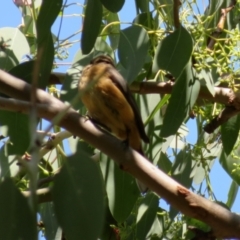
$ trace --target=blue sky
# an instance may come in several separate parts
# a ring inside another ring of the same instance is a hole
[[[232,181],[230,178],[222,168],[217,160],[214,165],[211,172],[210,176],[211,182],[215,195],[219,201],[226,202],[227,198],[228,191]],[[1,19],[0,22],[0,28],[5,27],[16,27],[21,24],[21,16],[20,12],[17,8],[12,1],[3,0],[4,4],[1,5],[0,12]],[[67,16],[63,18],[62,33],[61,31],[60,39],[64,39],[73,33],[78,31],[81,27],[81,22],[79,16]],[[123,9],[120,13],[120,19],[125,22],[132,21],[135,15],[135,8],[133,8],[134,1],[126,1]],[[64,61],[67,64],[64,66],[60,66],[54,71],[66,72],[72,61],[75,54],[79,49],[80,45],[79,41],[70,49],[69,58]],[[187,137],[187,141],[193,144],[196,142],[196,126],[194,120],[190,120],[187,125],[189,129],[190,133]],[[72,5],[64,11],[64,15],[77,14],[81,14],[82,10],[80,6]],[[240,212],[240,195],[239,192],[232,210],[236,212]],[[59,25],[59,18],[52,29],[55,34],[57,34]],[[80,37],[78,33],[78,35],[70,40],[79,40]],[[75,1],[69,0],[68,3]],[[80,3],[84,2],[81,0]],[[127,25],[122,26],[126,27]]]

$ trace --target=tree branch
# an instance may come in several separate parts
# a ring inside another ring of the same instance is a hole
[[[36,193],[39,205],[41,203],[48,202],[52,201],[51,191],[50,188],[44,188],[37,190],[37,192]],[[25,197],[29,198],[31,193],[29,192],[31,191],[22,191],[22,193]]]
[[[227,8],[221,9],[221,16],[217,25],[217,27],[216,29],[211,35],[208,39],[207,42],[207,48],[212,50],[216,42],[216,39],[219,38],[219,37],[223,31],[227,15],[235,6],[237,2],[236,0],[232,0],[230,4]]]
[[[179,18],[179,8],[181,4],[180,0],[174,0],[173,5],[173,13],[174,17],[173,15],[174,21],[174,25],[177,30],[180,26],[181,26]]]
[[[219,87],[214,87],[215,92],[214,96],[208,91],[207,87],[203,86],[201,86],[201,87],[198,98],[203,99],[209,100],[210,101],[220,103],[226,105],[232,106],[236,108],[240,106],[240,94],[238,93],[234,93],[231,89],[227,88]],[[135,82],[130,86],[130,90],[135,93],[144,94],[161,94],[159,93],[165,94],[163,93],[171,94],[172,91],[174,86],[174,83],[169,81],[167,82],[153,82],[149,81],[147,82]]]
[[[193,193],[175,181],[155,166],[154,166],[142,156],[130,148],[123,148],[122,142],[110,135],[100,130],[93,125],[91,121],[88,121],[74,110],[70,108],[61,120],[58,125],[64,128],[83,139],[106,154],[125,170],[145,184],[168,202],[174,207],[178,209],[183,213],[191,217],[193,217],[205,222],[211,226],[215,237],[240,237],[240,217],[217,204],[205,199],[202,197]],[[25,82],[6,73],[0,70],[0,91],[3,93],[21,100],[28,100],[31,92],[31,86]],[[65,104],[41,90],[39,88],[36,93],[37,104],[36,104],[38,116],[46,119],[50,121],[60,112],[66,109]],[[29,112],[30,103],[25,101],[18,101],[11,99],[4,99],[5,105],[3,103],[3,99],[1,99],[0,107],[12,111],[18,111],[28,114]]]

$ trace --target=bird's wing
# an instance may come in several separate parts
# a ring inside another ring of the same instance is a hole
[[[141,137],[147,144],[149,141],[149,139],[145,132],[144,125],[142,121],[142,119],[138,109],[138,107],[128,87],[127,83],[122,76],[114,67],[110,66],[109,67],[109,77],[113,82],[113,83],[117,85],[124,95],[127,100],[131,106],[133,110],[135,116],[135,120]]]

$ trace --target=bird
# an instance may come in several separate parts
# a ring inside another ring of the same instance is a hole
[[[141,140],[149,144],[149,139],[145,131],[143,122],[141,116],[134,98],[130,91],[130,90],[126,81],[116,68],[112,58],[106,55],[100,55],[91,60],[89,65],[88,65],[83,69],[78,86],[79,95],[88,112],[87,114],[90,119],[104,128],[121,140],[129,144],[129,146],[138,152],[143,156],[145,156],[142,147]],[[141,191],[143,192],[147,191],[147,187],[140,183],[138,185]]]

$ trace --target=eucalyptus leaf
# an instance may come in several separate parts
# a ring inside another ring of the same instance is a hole
[[[101,153],[100,165],[105,182],[106,188],[109,204],[109,208],[112,215],[117,222],[124,222],[131,212],[136,201],[140,194],[138,189],[134,178],[127,173],[123,171],[111,160],[105,155]]]
[[[110,11],[114,13],[120,11],[123,6],[125,2],[125,0],[114,0],[116,1],[108,0],[101,0],[101,1],[105,8],[106,8]]]
[[[16,66],[9,71],[10,74],[27,82],[27,83],[31,83],[32,82],[33,74],[32,76],[34,65],[37,62],[33,61],[28,61],[23,63],[22,63]]]
[[[118,47],[119,41],[120,35],[119,37],[120,29],[120,23],[119,18],[117,13],[115,13],[109,12],[106,17],[106,19],[108,26],[104,33],[108,34],[110,42],[110,44],[113,50],[117,49]]]
[[[62,7],[62,0],[53,0],[49,1],[47,0],[43,0],[37,20],[37,25],[36,23],[37,30],[37,34],[38,44],[41,45],[43,41],[44,43],[45,41],[45,39],[49,37],[49,35],[51,32],[51,27],[59,13]]]
[[[193,106],[198,96],[200,89],[200,84],[193,74],[191,67],[189,63],[184,69],[178,79],[177,79],[173,89],[171,97],[165,114],[160,136],[165,137],[175,134],[181,125],[184,120],[188,117],[189,113]]]
[[[126,75],[124,76],[126,80],[130,83],[136,78],[143,66],[148,53],[149,45],[149,38],[146,30],[142,27],[133,25],[134,26],[132,26],[120,31],[120,38],[118,51],[118,55],[120,62],[126,70]]]
[[[221,131],[223,147],[226,154],[229,155],[231,152],[237,140],[239,132],[240,126],[240,116],[238,115],[236,115],[228,120],[228,121],[221,126]]]
[[[0,111],[0,122],[1,126],[7,126],[8,130],[7,134],[10,138],[11,145],[8,145],[8,153],[9,155],[16,154],[22,154],[27,151],[28,147],[30,143],[29,126],[29,118],[27,115],[17,112],[12,112],[1,110]]]
[[[161,152],[159,160],[157,166],[158,164],[158,166],[161,170],[167,174],[169,174],[170,171],[172,167],[172,163],[164,152]]]
[[[190,177],[192,170],[192,163],[191,152],[186,151],[186,149],[182,149],[177,155],[172,167],[172,177],[179,183],[188,188],[191,186],[192,182],[192,178]]]
[[[45,228],[44,235],[47,240],[55,239],[55,237],[57,233],[58,228],[58,224],[56,218],[52,202],[48,202],[46,203],[42,203],[39,207],[39,212],[41,216],[41,220],[43,221],[44,227]]]
[[[94,45],[98,35],[100,31],[101,22],[102,18],[102,6],[100,2],[100,0],[88,0],[86,8],[84,21],[82,34],[81,45],[82,51],[84,54],[88,54],[92,49]]]
[[[228,197],[226,205],[229,207],[230,210],[233,205],[236,199],[238,193],[239,187],[239,185],[234,181],[232,181],[228,194]]]
[[[149,13],[149,2],[146,0],[135,0],[136,8],[140,10],[141,10],[141,12],[145,13]]]
[[[156,195],[152,193],[148,193],[142,200],[142,201],[139,206],[137,214],[136,225],[136,239],[149,239],[153,233],[152,231],[151,233],[151,229],[156,219],[156,214],[158,209],[159,201],[159,197]]]
[[[0,239],[29,239],[36,240],[37,238],[36,218],[30,209],[26,198],[23,196],[10,178],[6,178],[0,185],[0,205],[2,206],[0,209]]]
[[[102,177],[98,165],[84,153],[79,151],[74,155],[68,158],[68,159],[62,168],[59,174],[57,174],[54,181],[54,185],[52,193],[57,219],[65,234],[68,239],[77,239],[75,238],[88,240],[97,239],[100,235],[102,230],[104,217],[104,197]]]
[[[21,61],[24,55],[26,55],[30,53],[30,50],[29,45],[26,38],[22,32],[17,28],[6,27],[4,28],[0,28],[0,41],[1,45],[5,46],[3,49],[2,47],[0,52],[6,52],[6,54],[12,52],[12,57],[10,54],[9,58],[10,56],[16,63]]]
[[[190,60],[193,48],[193,42],[191,36],[185,28],[181,27],[175,31],[160,42],[156,50],[153,62],[153,72],[157,72],[158,70],[163,69],[168,71],[176,78],[178,78],[181,74]]]
[[[235,157],[234,156],[234,155],[239,156],[240,152],[240,150],[238,149],[234,150],[233,153],[235,155],[229,154],[231,155],[227,155],[223,149],[220,156],[220,164],[221,164],[223,168],[234,181],[239,185],[240,185],[240,176],[238,167],[237,167],[240,163],[239,159]]]

